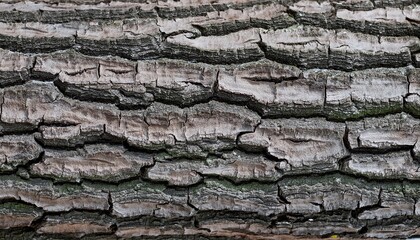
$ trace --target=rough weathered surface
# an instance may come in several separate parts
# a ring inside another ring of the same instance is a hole
[[[420,135],[419,125],[420,121],[404,113],[399,114],[389,115],[384,117],[366,118],[362,120],[354,122],[347,122],[348,130],[349,128],[348,139],[350,148],[355,149],[376,149],[380,151],[394,150],[411,148],[417,145],[418,139]]]
[[[14,170],[21,165],[25,165],[32,161],[37,160],[43,151],[43,149],[35,140],[32,135],[24,135],[16,136],[10,135],[12,136],[4,136],[0,137],[0,167],[1,171],[10,171]]]
[[[241,182],[253,180],[264,181],[275,181],[279,179],[283,176],[283,170],[286,164],[285,162],[274,162],[262,156],[254,154],[248,154],[238,151],[233,151],[233,152],[223,154],[221,158],[213,158],[209,157],[205,160],[182,160],[162,161],[156,162],[154,166],[150,168],[146,171],[146,178],[157,181],[166,181],[171,185],[176,185],[185,186],[195,184],[203,180],[203,176],[220,176],[231,180],[238,183]]]
[[[324,116],[330,119],[342,120],[398,112],[404,108],[413,115],[418,115],[419,108],[418,97],[418,69],[410,67],[398,68],[379,68],[349,72],[313,69],[303,71],[295,66],[275,63],[266,59],[254,62],[228,66],[222,65],[217,66],[200,63],[191,63],[186,61],[165,59],[133,62],[116,57],[92,57],[71,51],[60,51],[49,54],[36,54],[30,76],[41,81],[52,81],[65,96],[82,100],[115,104],[120,109],[145,109],[155,101],[185,107],[214,99],[243,104],[264,116],[275,117],[301,117]],[[16,68],[27,68],[26,62],[16,63]],[[14,52],[8,52],[23,59],[26,55]]]
[[[36,206],[50,212],[57,212],[68,211],[73,209],[96,210],[106,210],[109,208],[108,195],[94,190],[74,185],[63,185],[55,186],[50,181],[34,179],[32,180],[23,180],[15,176],[5,175],[7,176],[2,176],[0,188],[1,189],[0,200],[19,200]]]
[[[125,179],[137,176],[141,171],[142,167],[150,166],[154,163],[152,157],[146,154],[139,154],[127,151],[123,148],[109,145],[87,145],[82,149],[76,151],[46,150],[43,158],[40,163],[33,164],[30,169],[31,174],[38,176],[51,177],[64,181],[79,181],[82,179],[89,179],[116,182]]]
[[[9,51],[5,50],[0,50],[0,87],[3,87],[16,84],[20,84],[25,82],[29,80],[30,69],[33,65],[32,61],[34,60],[30,56]]]
[[[417,4],[413,4],[408,1],[406,6],[402,1],[372,1],[347,1],[322,1],[320,2],[303,0],[295,3],[289,7],[298,23],[313,25],[330,28],[345,28],[354,31],[358,31],[373,34],[397,36],[412,35],[419,36],[418,30],[419,28],[416,23],[419,19],[419,14],[420,8]],[[399,2],[402,6],[396,6],[390,2]]]
[[[233,92],[229,90],[233,76],[243,76],[248,79],[253,77],[264,82],[264,76],[267,76],[267,80],[276,79],[279,83],[282,79],[297,78],[301,71],[297,68],[292,66],[280,65],[274,70],[269,69],[276,63],[264,60],[255,64],[248,64],[240,65],[234,69],[224,70],[218,75],[219,67],[205,64],[197,64],[176,60],[164,60],[132,62],[116,58],[95,58],[79,54],[73,51],[66,51],[37,56],[33,71],[36,78],[43,79],[52,79],[57,76],[56,85],[67,95],[84,100],[111,102],[123,108],[143,107],[151,104],[154,100],[158,101],[174,103],[178,105],[189,105],[199,102],[207,101],[214,95],[214,91],[225,92],[224,96],[228,97],[232,94],[241,94],[236,87]],[[219,89],[214,88],[217,80]]]
[[[326,112],[328,112],[330,118],[334,118],[341,119],[350,117],[355,118],[380,114],[384,114],[402,111],[404,98],[407,94],[409,84],[407,80],[407,69],[384,69],[380,68],[371,70],[355,71],[349,74],[338,72],[334,74],[327,75],[326,102]]]
[[[236,186],[226,181],[222,181],[208,180],[202,185],[192,188],[189,198],[190,204],[199,210],[222,210],[255,213],[262,216],[276,215],[285,211],[285,206],[279,200],[277,196],[277,187],[272,184],[247,183],[245,184]]]
[[[263,3],[241,9],[237,8],[233,9],[233,8],[216,11],[210,11],[202,15],[182,18],[168,19],[159,19],[158,25],[160,26],[160,31],[165,34],[170,35],[182,32],[187,32],[196,35],[203,35],[207,36],[214,35],[221,35],[236,31],[253,27],[264,28],[283,28],[295,24],[296,22],[287,12],[287,7],[277,3],[271,3],[265,4]]]
[[[363,236],[370,238],[388,239],[389,238],[407,238],[411,236],[415,236],[420,234],[420,230],[418,227],[418,220],[413,220],[415,221],[409,221],[403,224],[392,224],[384,226],[375,226],[369,229],[367,233]]]
[[[127,218],[141,216],[152,216],[167,219],[187,217],[192,216],[196,210],[187,204],[189,198],[188,191],[184,190],[179,190],[167,188],[163,185],[159,184],[154,184],[138,181],[121,184],[118,188],[111,191],[110,197],[112,200],[113,207],[112,211],[112,215],[122,218]]]
[[[115,107],[101,104],[82,102],[64,97],[52,84],[35,82],[28,85],[8,88],[3,91],[4,101],[0,120],[6,124],[21,124],[36,127],[41,124],[39,137],[40,141],[47,145],[56,146],[75,146],[96,140],[127,141],[129,145],[140,148],[155,149],[161,149],[166,146],[173,147],[186,147],[188,141],[210,151],[227,148],[235,144],[236,139],[239,134],[245,132],[251,132],[260,121],[259,116],[246,108],[219,102],[213,101],[183,109],[160,103],[154,103],[144,111],[122,111]]]
[[[0,2],[0,239],[22,239],[51,240],[80,238],[93,240],[140,239],[274,239],[350,238],[403,239],[420,235],[420,79],[420,4],[419,0],[167,0],[127,0],[115,1],[93,0],[34,0],[30,1],[9,0]]]
[[[318,213],[324,211],[332,211],[340,209],[347,210],[355,210],[359,208],[375,205],[379,202],[380,187],[371,184],[367,186],[365,182],[361,182],[361,183],[354,179],[348,177],[337,175],[331,175],[328,177],[315,177],[303,179],[299,178],[293,178],[284,180],[279,182],[279,186],[282,197],[287,201],[286,210],[289,213],[298,213],[303,214]]]
[[[10,202],[8,203],[4,203],[0,205],[0,229],[5,229],[25,227],[30,227],[33,222],[41,218],[43,214],[43,211],[37,208],[27,204]]]
[[[214,66],[203,64],[194,64],[183,61],[173,60],[159,60],[157,61],[139,61],[137,64],[137,68],[136,81],[145,86],[146,91],[153,95],[155,100],[180,105],[191,105],[195,103],[207,101],[212,97],[217,79],[218,70]],[[129,89],[133,87],[129,84],[126,91],[124,93],[130,96]]]
[[[271,156],[280,161],[285,161],[280,166],[286,173],[295,174],[333,171],[339,169],[339,160],[350,155],[344,144],[343,140],[345,132],[345,125],[341,123],[326,122],[324,119],[316,118],[302,120],[298,119],[268,120],[263,120],[253,133],[248,133],[241,135],[238,142],[239,146],[245,150],[258,151],[265,151]]]
[[[107,216],[93,213],[87,213],[74,212],[70,213],[48,217],[46,218],[44,223],[37,229],[37,233],[39,234],[69,236],[80,238],[86,235],[99,234],[107,234],[112,233],[113,220]]]
[[[174,56],[172,57],[187,58],[199,61],[204,61],[212,63],[230,63],[252,61],[260,59],[264,56],[264,53],[258,44],[260,41],[259,29],[247,29],[221,36],[203,36],[196,38],[190,38],[188,33],[176,35],[168,37],[166,42],[165,51],[170,53],[165,54]]]
[[[356,154],[352,155],[351,159],[345,162],[343,168],[344,171],[356,174],[360,174],[370,178],[376,178],[385,179],[389,178],[404,179],[419,179],[419,175],[418,171],[419,165],[411,156],[410,152],[406,151],[402,151],[400,152],[391,153],[383,154]]]
[[[104,53],[116,55],[132,59],[136,59],[153,58],[159,55],[160,49],[159,43],[160,39],[159,30],[155,20],[150,19],[129,19],[127,20],[119,20],[103,22],[83,23],[77,26],[77,37],[75,40],[77,47],[81,52],[98,55],[103,55]]]
[[[302,71],[293,66],[280,64],[266,60],[262,60],[254,63],[249,63],[221,70],[218,79],[218,90],[217,95],[224,100],[231,101],[248,103],[249,106],[264,115],[301,116],[308,116],[321,114],[324,102],[325,82],[322,80],[316,80],[310,79],[305,76],[301,79]]]
[[[266,45],[267,51],[267,57],[274,60],[307,68],[329,68],[348,70],[378,67],[397,67],[404,66],[412,62],[410,49],[417,50],[420,43],[418,37],[382,37],[343,30],[329,30],[308,26],[293,26],[285,29],[262,31],[261,35],[262,43]]]
[[[418,53],[414,55],[414,58],[416,67],[419,67],[420,65],[420,53]]]

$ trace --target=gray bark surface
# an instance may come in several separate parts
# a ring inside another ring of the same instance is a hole
[[[101,0],[33,0],[29,2],[9,0],[0,2],[0,239],[284,239],[332,237],[351,238],[406,238],[420,235],[420,2],[416,0],[261,0],[140,0],[105,1]]]

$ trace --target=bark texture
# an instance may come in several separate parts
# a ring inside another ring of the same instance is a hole
[[[8,0],[0,2],[0,238],[5,239],[282,239],[322,237],[359,238],[405,238],[420,236],[420,0],[171,0],[164,1],[42,0],[23,1]]]

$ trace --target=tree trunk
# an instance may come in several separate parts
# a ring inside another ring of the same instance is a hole
[[[420,0],[331,0],[327,1],[291,0],[146,0],[138,1],[68,0],[63,3],[57,0],[34,0],[30,2],[7,0],[0,5],[0,238],[9,239],[136,239],[290,239],[306,237],[406,238],[420,233]]]

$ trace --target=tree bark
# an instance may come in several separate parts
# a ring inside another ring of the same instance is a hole
[[[97,0],[34,0],[30,2],[7,0],[0,5],[0,239],[286,239],[324,237],[359,238],[405,238],[420,235],[420,0],[327,0],[323,1],[297,0],[182,0],[178,1],[132,0],[109,1]]]

